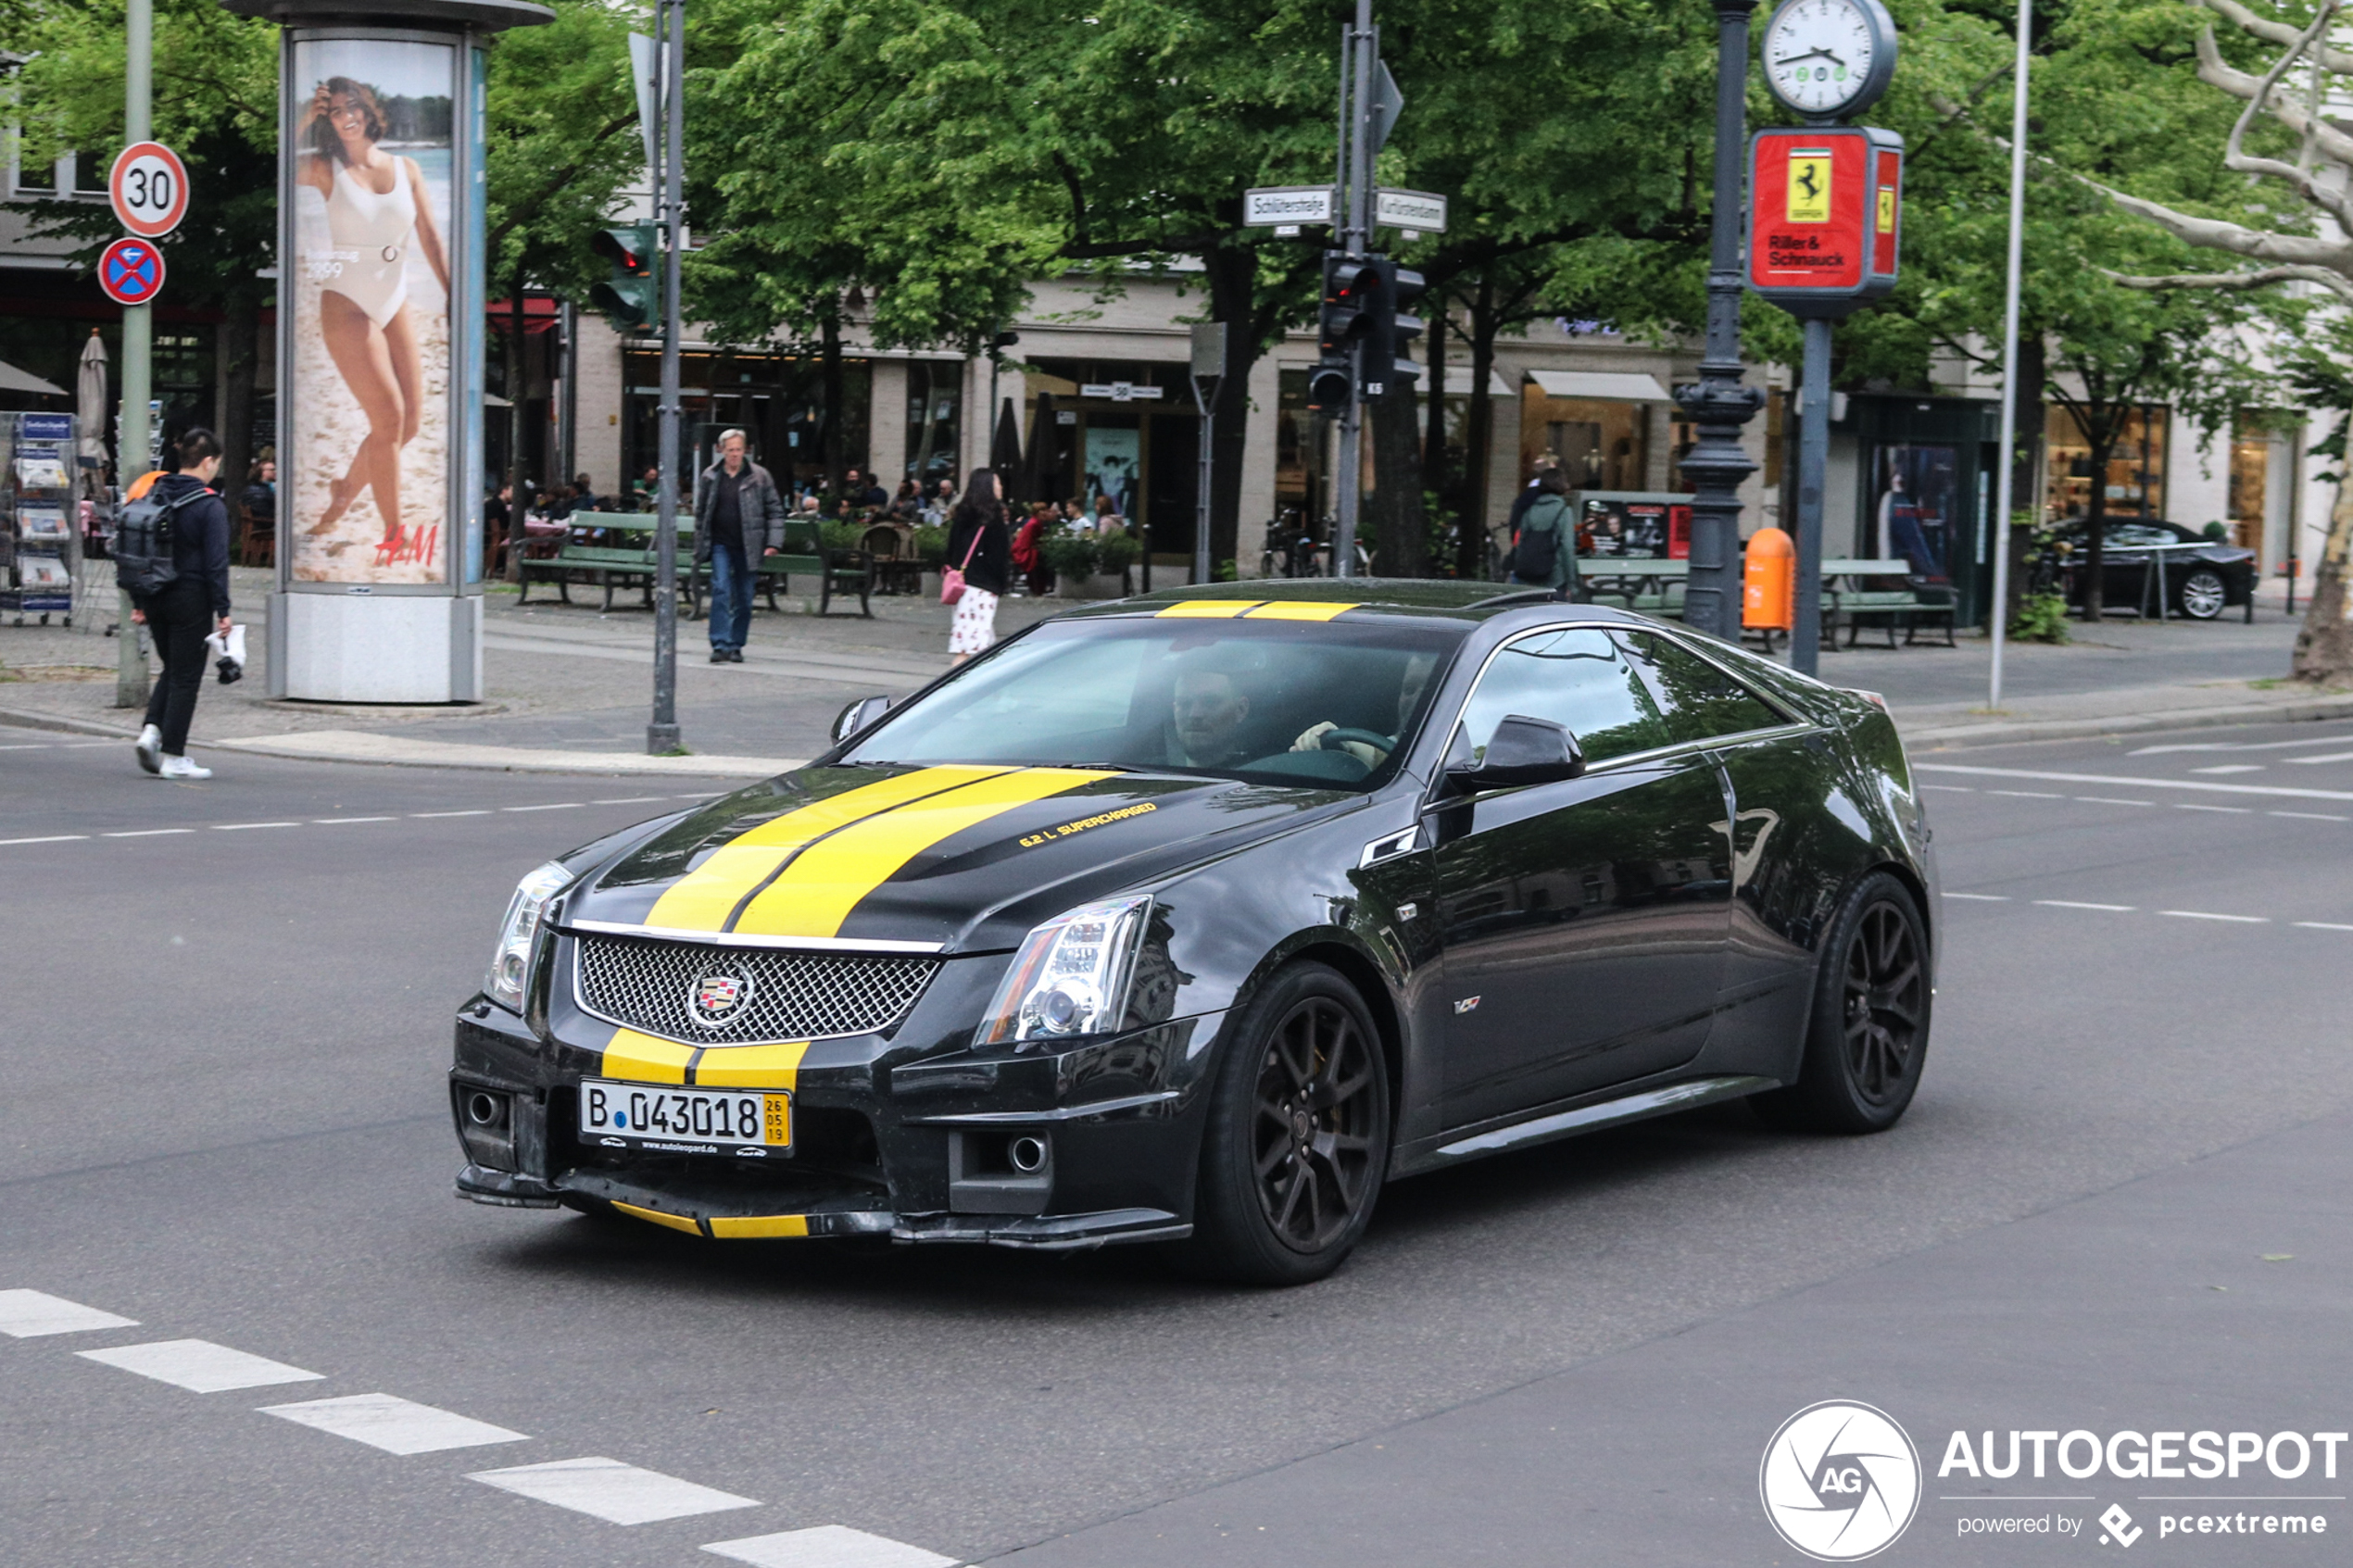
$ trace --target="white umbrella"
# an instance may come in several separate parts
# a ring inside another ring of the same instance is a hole
[[[86,491],[94,500],[104,503],[103,469],[107,452],[105,434],[109,408],[107,356],[97,329],[94,329],[80,357],[76,381],[77,455],[90,463],[83,470]],[[94,631],[98,619],[91,602],[101,596],[95,579],[104,570],[92,571],[79,547],[73,554],[78,565],[77,623]]]

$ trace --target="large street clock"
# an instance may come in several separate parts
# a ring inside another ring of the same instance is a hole
[[[1809,121],[1825,122],[1846,119],[1867,108],[1884,93],[1894,69],[1898,44],[1894,24],[1881,0],[1785,0],[1766,27],[1763,38],[1764,69],[1768,88],[1780,102]]]

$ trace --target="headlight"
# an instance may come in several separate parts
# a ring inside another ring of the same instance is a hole
[[[1034,929],[1026,939],[995,996],[975,1037],[975,1045],[1063,1038],[1115,1029],[1124,1015],[1133,958],[1146,926],[1151,899],[1143,897],[1084,905]]]
[[[485,995],[519,1012],[523,1009],[531,965],[546,903],[575,880],[561,865],[550,861],[522,878],[510,899],[484,988]]]

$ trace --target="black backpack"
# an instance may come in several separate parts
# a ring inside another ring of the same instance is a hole
[[[1567,511],[1565,504],[1548,508],[1545,503],[1557,497],[1541,496],[1529,508],[1511,555],[1510,574],[1524,583],[1541,583],[1548,582],[1554,571],[1560,548],[1560,531]],[[1540,512],[1546,516],[1548,526],[1538,526],[1537,519]]]
[[[153,490],[122,508],[111,551],[115,562],[118,586],[135,596],[152,596],[177,580],[180,574],[173,557],[174,516],[184,504],[210,495],[209,489],[198,488],[169,502],[158,500]]]

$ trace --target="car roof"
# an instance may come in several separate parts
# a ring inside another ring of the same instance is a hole
[[[1067,612],[1074,617],[1158,615],[1180,605],[1276,604],[1344,605],[1354,610],[1398,613],[1476,623],[1506,612],[1539,607],[1577,614],[1595,608],[1565,604],[1547,590],[1453,579],[1318,578],[1270,578],[1161,589]],[[1616,612],[1604,611],[1593,619],[1617,620]]]

